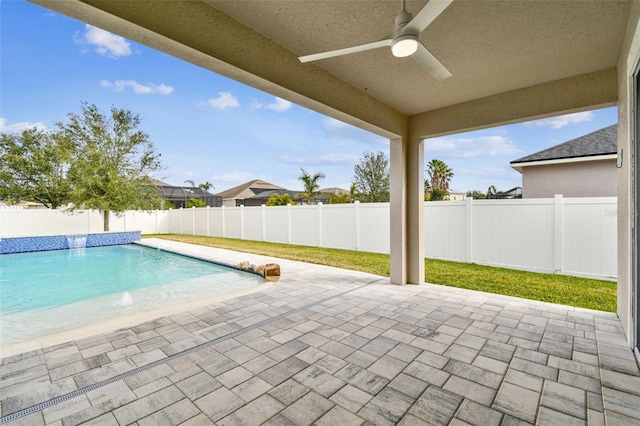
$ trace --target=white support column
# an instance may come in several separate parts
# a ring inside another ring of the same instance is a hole
[[[424,284],[424,152],[422,140],[392,139],[391,144],[391,189],[390,222],[391,283],[400,285],[408,283],[413,284]]]

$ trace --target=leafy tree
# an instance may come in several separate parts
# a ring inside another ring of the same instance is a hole
[[[298,178],[298,180],[302,181],[304,186],[304,191],[301,193],[296,195],[296,198],[301,198],[305,199],[307,204],[311,204],[311,199],[322,193],[319,192],[320,187],[318,182],[326,176],[321,172],[311,175],[306,171],[302,167],[301,169],[302,174]]]
[[[30,128],[18,134],[1,134],[0,139],[0,200],[16,203],[22,200],[40,203],[50,208],[54,209],[71,202],[71,187],[67,175],[73,153],[73,145],[56,133]]]
[[[357,186],[355,182],[352,182],[350,188],[349,193],[350,199],[351,197],[352,202],[354,202],[360,198],[360,194],[358,193]]]
[[[429,180],[430,186],[432,190],[440,190],[448,192],[449,188],[449,184],[451,180],[454,175],[453,171],[442,161],[437,159],[432,159],[427,166],[427,172],[429,176]]]
[[[476,190],[471,190],[473,191],[468,191],[466,194],[467,197],[471,197],[474,199],[486,199],[487,197],[482,191]]]
[[[375,153],[369,152],[365,152],[360,160],[359,164],[354,166],[354,182],[359,195],[359,199],[365,202],[388,202],[390,198],[390,194],[389,167],[388,160],[382,150]]]
[[[206,207],[206,204],[204,200],[199,198],[191,198],[186,202],[185,207],[188,208],[195,207],[197,208]]]
[[[330,193],[328,196],[327,203],[330,204],[345,204],[353,202],[353,198],[351,197],[350,193],[343,192],[341,193]]]
[[[431,190],[427,195],[425,198],[425,201],[443,201],[448,199],[449,192],[445,190],[437,189],[431,189]]]
[[[294,205],[296,204],[291,198],[289,194],[287,193],[280,195],[275,193],[271,195],[267,201],[266,206],[284,206],[289,204]]]
[[[109,218],[110,212],[120,213],[128,209],[147,209],[159,205],[159,196],[149,174],[160,169],[160,154],[156,153],[148,134],[139,129],[141,118],[128,110],[111,107],[109,115],[102,114],[97,107],[83,102],[81,115],[73,113],[68,114],[69,121],[65,123],[58,123],[61,133],[75,148],[77,154],[71,164],[68,174],[72,187],[72,200],[75,208],[89,208],[98,209],[103,212],[104,231],[109,231]]]

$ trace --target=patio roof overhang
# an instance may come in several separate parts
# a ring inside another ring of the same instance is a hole
[[[456,0],[422,33],[420,39],[454,75],[440,82],[410,58],[395,58],[387,47],[309,63],[299,63],[298,56],[379,40],[390,34],[401,4],[398,0],[347,1],[272,0],[268,1],[207,0],[178,1],[31,0],[38,4],[160,50],[218,73],[331,116],[389,137],[403,136],[408,128],[420,138],[614,104],[617,99],[616,67],[621,51],[631,4],[628,0],[576,1],[481,1]],[[407,0],[407,9],[415,14],[424,7],[427,0]]]
[[[621,107],[619,145],[629,147],[631,118],[630,74],[637,63],[633,52],[640,51],[638,25],[640,6],[631,0],[555,1],[456,0],[420,34],[420,40],[449,69],[453,76],[440,82],[409,58],[396,58],[385,48],[302,64],[297,57],[383,39],[389,35],[401,6],[399,0],[342,1],[278,0],[261,1],[237,0],[145,1],[109,0],[29,0],[40,5],[136,41],[251,86],[391,139],[391,281],[397,284],[424,282],[424,243],[420,237],[423,225],[424,138],[614,105]],[[630,315],[631,261],[630,257],[631,213],[619,221],[622,232],[618,243],[626,253],[621,259],[619,300],[627,299],[621,316]],[[631,211],[630,164],[619,171],[621,212]],[[417,13],[428,0],[406,0],[408,12]]]

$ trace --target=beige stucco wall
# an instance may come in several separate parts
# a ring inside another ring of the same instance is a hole
[[[568,163],[528,166],[522,168],[522,178],[523,198],[553,198],[555,194],[561,194],[565,197],[612,197],[617,195],[617,177],[615,160],[599,160],[597,161],[585,161]]]

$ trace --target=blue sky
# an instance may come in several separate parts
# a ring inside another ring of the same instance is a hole
[[[79,112],[82,101],[95,104],[105,112],[112,106],[128,109],[142,117],[142,129],[149,134],[166,168],[155,177],[171,184],[180,185],[190,178],[197,183],[210,181],[218,192],[253,179],[262,179],[294,190],[302,188],[298,178],[301,166],[311,173],[321,172],[326,175],[321,186],[349,188],[354,168],[365,151],[389,151],[388,140],[231,80],[118,36],[20,0],[2,0],[0,7],[0,132],[14,132],[29,126],[52,128],[70,112]],[[503,191],[521,185],[521,175],[509,166],[509,161],[574,138],[617,122],[616,107],[598,110],[439,138],[425,140],[425,163],[434,158],[444,161],[455,172],[450,188],[464,192],[475,189],[485,191],[491,184]]]

